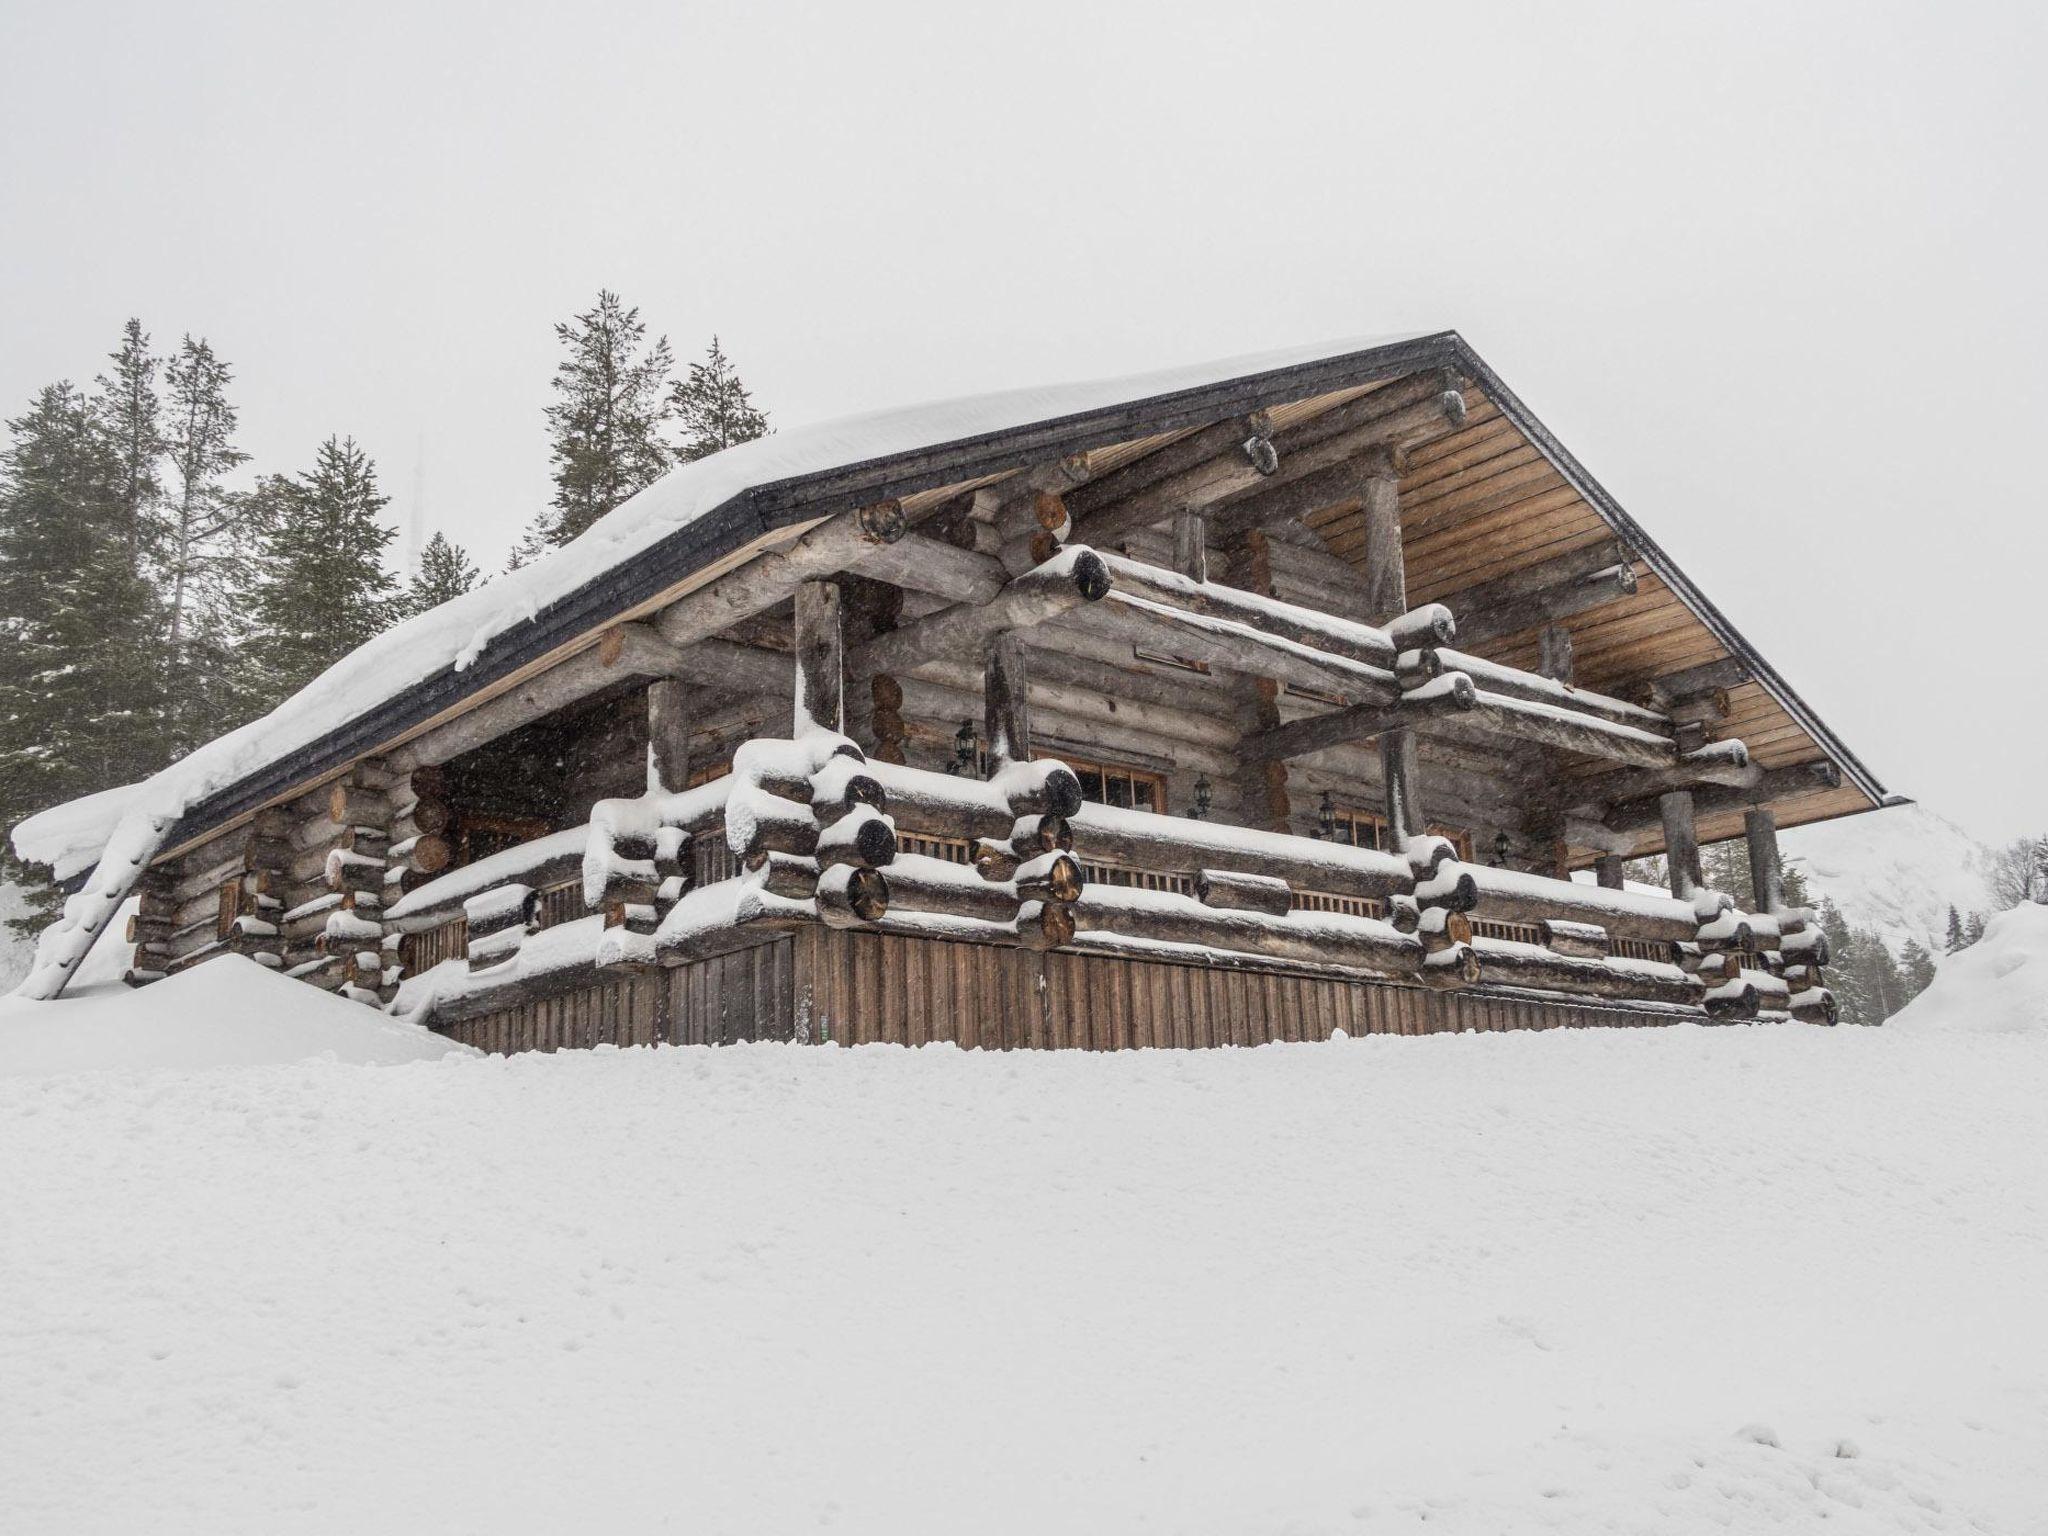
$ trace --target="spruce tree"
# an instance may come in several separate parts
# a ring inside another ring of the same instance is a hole
[[[671,462],[659,433],[668,409],[663,397],[674,358],[664,336],[641,353],[646,328],[636,307],[626,307],[617,294],[602,290],[595,307],[554,329],[567,354],[558,365],[553,383],[557,400],[547,408],[555,489],[550,522],[542,530],[548,542],[559,546],[578,536],[608,512],[659,477]]]
[[[1904,988],[1904,1001],[1910,1001],[1924,991],[1935,980],[1936,964],[1927,948],[1914,939],[1908,939],[1900,952],[1898,968]]]
[[[164,512],[160,558],[166,611],[165,646],[175,745],[187,749],[235,724],[240,700],[236,671],[242,627],[237,607],[247,580],[253,542],[242,504],[222,482],[222,477],[248,459],[232,442],[238,418],[225,393],[233,375],[205,341],[187,335],[166,370],[170,395],[163,433],[176,484]]]
[[[705,360],[691,365],[687,377],[671,387],[670,406],[682,425],[683,439],[676,456],[683,463],[698,460],[736,444],[757,439],[770,431],[767,415],[754,407],[749,394],[714,335]]]
[[[150,338],[142,329],[139,319],[130,318],[124,327],[122,345],[109,356],[113,369],[96,380],[95,412],[119,460],[116,489],[123,528],[123,542],[130,570],[140,570],[145,551],[153,551],[162,485],[160,465],[166,450],[155,379],[160,361],[149,351]]]
[[[258,500],[263,509],[259,574],[253,597],[247,655],[257,680],[251,690],[259,705],[271,705],[297,690],[335,661],[387,627],[395,582],[383,565],[383,554],[396,533],[378,520],[389,499],[378,490],[375,465],[353,440],[330,437],[320,448],[314,467],[292,479],[270,476],[259,489]]]
[[[1982,914],[1973,911],[1966,921],[1964,933],[1964,948],[1970,947],[1983,939],[1986,923]]]
[[[64,382],[40,390],[27,412],[7,424],[11,440],[0,460],[0,827],[45,806],[128,782],[159,766],[161,678],[156,667],[157,614],[152,586],[127,563],[123,457],[91,401]],[[54,892],[40,886],[37,916],[16,926],[31,928],[55,905]],[[0,852],[10,876],[38,888],[7,852]]]
[[[559,526],[559,516],[551,506],[536,514],[509,553],[504,569],[509,573],[530,565],[554,548],[560,541],[556,536]]]
[[[1966,946],[1963,924],[1957,908],[1952,904],[1948,908],[1944,948],[1946,953],[1955,954]]]
[[[424,612],[472,590],[479,580],[479,573],[462,546],[450,542],[443,533],[436,530],[422,550],[417,568],[407,585],[403,606],[408,615]]]

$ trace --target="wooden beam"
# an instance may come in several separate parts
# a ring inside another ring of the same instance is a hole
[[[655,620],[661,636],[672,644],[685,645],[710,637],[789,598],[803,581],[830,576],[858,566],[862,557],[902,538],[906,527],[899,502],[887,500],[832,517],[813,526],[784,549],[760,554],[670,605]]]
[[[994,600],[1010,577],[999,558],[912,532],[893,543],[870,547],[851,562],[850,568],[864,575],[911,590],[929,593],[956,603],[982,604]]]
[[[1632,556],[1618,541],[1611,540],[1536,563],[1438,598],[1457,614],[1459,636],[1467,646],[1543,624],[1553,623],[1634,592],[1637,586]]]
[[[1745,838],[1752,879],[1755,908],[1762,913],[1775,914],[1785,910],[1784,880],[1775,813],[1767,807],[1756,807],[1745,812]]]
[[[1286,760],[1348,743],[1367,741],[1421,720],[1471,709],[1476,701],[1476,692],[1469,678],[1458,672],[1439,678],[1391,704],[1366,704],[1297,720],[1246,739],[1242,747],[1247,756],[1265,760]]]
[[[1764,770],[1754,784],[1742,787],[1714,786],[1694,792],[1696,815],[1712,816],[1838,788],[1843,780],[1839,769],[1825,760]],[[1657,799],[1645,799],[1614,805],[1603,819],[1611,829],[1638,833],[1655,829],[1662,820]]]
[[[1072,616],[1071,622],[1150,650],[1204,663],[1239,675],[1260,676],[1321,691],[1336,691],[1355,700],[1389,702],[1399,697],[1400,685],[1389,672],[1265,633],[1228,619],[1213,618],[1113,591],[1108,599]]]
[[[1391,672],[1400,648],[1385,629],[1341,618],[1230,585],[1200,582],[1127,557],[1108,555],[1102,557],[1119,593],[1206,616],[1227,619],[1266,634]],[[1398,608],[1392,617],[1403,617]]]
[[[654,680],[649,686],[647,700],[650,749],[649,764],[650,786],[673,793],[688,788],[690,774],[690,739],[692,732],[692,713],[689,707],[688,689],[680,680],[671,677]]]
[[[1010,580],[993,600],[981,605],[960,604],[869,640],[854,653],[854,668],[862,674],[906,672],[924,661],[946,655],[975,655],[982,651],[993,636],[1007,631],[1031,628],[1083,604],[1097,602],[1111,591],[1112,581],[1101,557],[1086,548],[1075,548]]]
[[[1384,625],[1403,614],[1408,607],[1399,497],[1399,482],[1390,460],[1379,454],[1360,481],[1365,537],[1366,611],[1361,615],[1368,624]]]

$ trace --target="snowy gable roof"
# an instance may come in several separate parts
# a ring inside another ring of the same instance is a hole
[[[1111,379],[1021,389],[874,412],[788,429],[680,467],[606,516],[569,545],[384,633],[345,657],[268,715],[208,744],[143,783],[91,796],[30,816],[13,831],[16,853],[68,879],[94,866],[121,817],[140,813],[172,824],[170,847],[394,742],[434,717],[776,530],[869,502],[1024,467],[1054,454],[1117,443],[1435,366],[1453,367],[1475,380],[1671,584],[1730,651],[1755,664],[1794,715],[1853,774],[1869,777],[1629,519],[1526,411],[1455,332],[1439,332],[1308,346]]]

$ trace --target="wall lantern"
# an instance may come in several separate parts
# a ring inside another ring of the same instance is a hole
[[[948,774],[972,777],[978,741],[973,722],[964,718],[954,738],[954,759],[947,769]]]
[[[1330,792],[1326,791],[1321,796],[1317,816],[1317,836],[1323,839],[1334,839],[1336,828],[1336,821],[1334,805]]]
[[[1191,815],[1193,819],[1206,819],[1212,804],[1212,787],[1205,775],[1198,777],[1193,787],[1194,799]]]

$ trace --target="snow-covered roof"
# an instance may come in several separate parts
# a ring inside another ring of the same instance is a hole
[[[1102,380],[1021,389],[884,410],[792,428],[680,467],[603,518],[570,545],[386,632],[349,654],[270,714],[206,745],[142,783],[93,795],[32,815],[13,830],[15,851],[69,879],[94,866],[124,817],[171,826],[167,847],[393,742],[438,714],[774,531],[862,503],[1014,469],[1056,453],[1102,446],[1433,366],[1453,366],[1478,383],[1716,636],[1875,802],[1884,790],[1454,331],[1323,343]]]
[[[121,815],[141,809],[175,821],[198,803],[441,673],[472,671],[496,647],[571,596],[752,490],[924,449],[964,443],[1025,426],[1059,421],[1313,363],[1377,356],[1426,337],[1409,335],[1324,343],[1115,378],[1026,388],[887,409],[789,428],[679,467],[605,516],[569,545],[426,613],[404,621],[344,657],[269,714],[193,752],[145,781],[81,798],[28,817],[13,830],[14,849],[24,860],[51,865],[62,880],[93,867]]]

